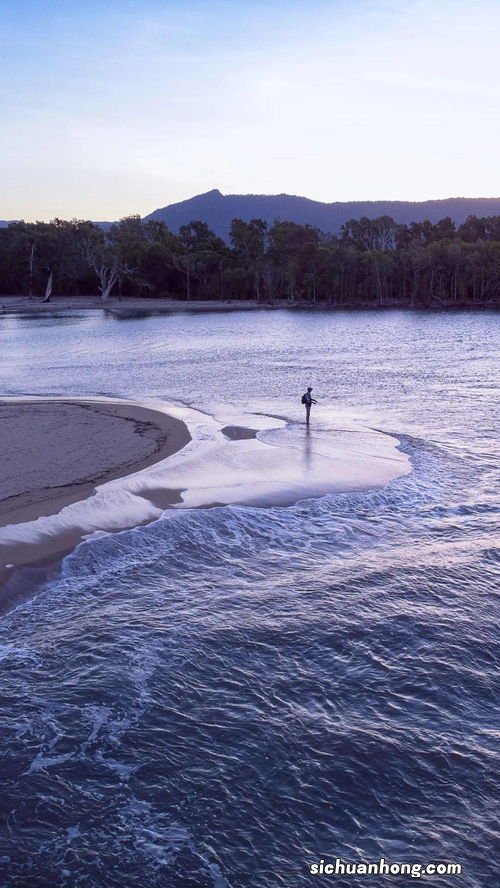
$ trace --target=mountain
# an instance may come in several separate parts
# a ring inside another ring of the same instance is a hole
[[[273,195],[223,195],[219,190],[215,189],[208,192],[154,211],[144,218],[164,221],[170,230],[177,234],[180,226],[195,220],[203,221],[220,236],[227,239],[232,219],[239,218],[245,221],[255,218],[263,219],[271,225],[276,219],[311,225],[326,233],[337,233],[345,221],[364,216],[371,218],[388,215],[401,224],[428,220],[434,223],[449,215],[457,224],[461,224],[469,215],[484,216],[500,215],[500,198],[452,198],[419,202],[391,201],[360,201],[325,203],[287,194]]]

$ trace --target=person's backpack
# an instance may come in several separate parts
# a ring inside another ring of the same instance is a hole
[[[307,402],[306,394],[305,393],[302,395],[301,402],[302,404],[306,404]]]

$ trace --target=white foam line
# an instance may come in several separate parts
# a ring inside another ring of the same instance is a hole
[[[0,543],[42,543],[47,537],[78,529],[83,537],[98,532],[128,528],[157,519],[164,510],[148,498],[148,492],[163,489],[182,490],[182,502],[173,508],[196,508],[216,503],[265,505],[289,503],[308,497],[334,492],[369,489],[382,486],[411,470],[408,458],[397,449],[398,441],[391,436],[362,427],[344,416],[328,414],[326,428],[312,428],[308,435],[304,426],[271,417],[258,416],[259,438],[229,441],[220,430],[227,424],[256,428],[256,417],[249,413],[218,410],[215,418],[192,408],[156,400],[140,401],[106,397],[26,397],[1,398],[11,402],[82,401],[86,403],[128,405],[152,409],[185,422],[193,439],[187,445],[168,458],[128,475],[100,484],[90,498],[64,506],[57,514],[0,529]]]

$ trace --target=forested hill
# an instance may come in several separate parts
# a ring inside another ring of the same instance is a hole
[[[89,221],[81,220],[28,223],[19,222],[0,229],[0,295],[23,295],[49,300],[52,295],[85,295],[100,292],[104,303],[113,295],[136,297],[171,297],[191,300],[249,301],[270,304],[310,304],[344,307],[500,307],[500,216],[470,217],[458,228],[449,216],[434,224],[429,221],[398,224],[389,216],[348,220],[337,235],[320,232],[319,228],[280,220],[269,226],[263,219],[232,220],[229,244],[214,233],[204,221],[193,220],[174,235],[162,221],[131,216],[105,229]]]
[[[420,202],[390,201],[372,201],[324,203],[293,195],[224,195],[216,189],[187,200],[158,209],[146,216],[146,220],[163,220],[170,230],[177,233],[182,225],[187,225],[193,220],[203,221],[219,236],[228,239],[232,219],[237,218],[247,222],[257,217],[272,225],[276,219],[311,225],[326,233],[337,234],[346,221],[364,217],[371,219],[388,216],[398,223],[407,224],[429,220],[432,224],[448,216],[459,226],[471,215],[483,217],[500,215],[500,198],[453,198]]]

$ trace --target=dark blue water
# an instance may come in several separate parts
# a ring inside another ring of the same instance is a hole
[[[498,884],[498,668],[499,664],[498,317],[492,314],[296,314],[279,312],[154,318],[119,322],[95,316],[1,321],[3,391],[167,397],[211,412],[221,403],[285,415],[309,378],[320,398],[398,436],[414,471],[375,493],[322,497],[287,508],[261,509],[233,507],[167,513],[152,525],[86,542],[64,561],[61,574],[0,622],[2,766],[1,884],[7,886],[234,888],[314,885],[407,885],[410,877],[314,877],[308,867],[320,859],[459,862],[464,874],[423,879],[425,884],[479,888]]]

